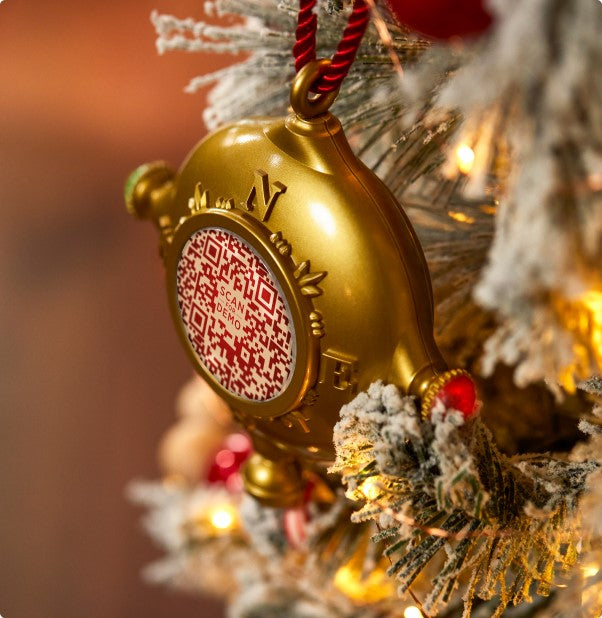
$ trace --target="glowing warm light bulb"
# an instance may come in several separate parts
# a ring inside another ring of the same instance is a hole
[[[423,618],[423,615],[419,608],[415,606],[409,606],[405,609],[403,614],[404,618]]]
[[[453,219],[459,222],[471,224],[475,222],[474,218],[462,212],[458,211],[453,211],[449,210],[447,214]]]
[[[575,335],[575,342],[573,346],[574,361],[560,372],[559,380],[566,390],[574,393],[576,389],[576,379],[582,379],[589,375],[591,361],[602,366],[602,290],[590,290],[577,299],[571,300],[558,296],[552,297],[553,307],[563,325]]]
[[[212,512],[210,520],[213,527],[219,530],[225,530],[229,529],[233,526],[234,522],[234,516],[231,510],[225,507],[221,507]]]
[[[351,597],[356,593],[357,586],[356,579],[356,575],[349,566],[342,566],[336,572],[333,583],[340,590]]]
[[[374,479],[368,479],[363,482],[360,488],[361,493],[369,500],[376,500],[380,494],[381,490],[376,480]]]
[[[469,174],[473,167],[475,158],[475,154],[472,148],[464,143],[458,146],[456,150],[456,163],[459,170],[462,174]]]
[[[595,576],[599,571],[599,566],[595,564],[591,564],[583,565],[582,568],[582,572],[584,577],[586,578],[590,578]]]
[[[366,577],[362,577],[361,569],[355,565],[346,564],[342,566],[336,571],[333,583],[338,590],[356,602],[361,603],[375,603],[391,597],[395,594],[395,588],[392,582],[386,574],[384,569],[377,568]]]

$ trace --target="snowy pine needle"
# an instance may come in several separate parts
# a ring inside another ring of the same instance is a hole
[[[443,563],[432,581],[432,590],[423,604],[427,611],[436,611],[439,605],[447,603],[460,582],[471,578],[464,597],[466,612],[470,611],[475,595],[483,599],[500,598],[496,616],[509,604],[530,600],[535,585],[538,594],[547,595],[554,583],[555,573],[571,568],[577,559],[578,531],[575,517],[579,498],[585,489],[587,478],[600,467],[594,462],[572,462],[541,455],[507,457],[498,451],[489,432],[478,418],[465,423],[460,413],[440,407],[433,412],[432,420],[421,420],[412,398],[401,396],[395,386],[375,382],[370,389],[342,408],[340,421],[335,428],[334,437],[337,459],[330,471],[343,473],[343,480],[353,496],[365,504],[351,516],[355,522],[374,520],[395,532],[386,551],[391,560],[390,574],[398,580],[400,593],[405,593],[434,557],[444,555]]]

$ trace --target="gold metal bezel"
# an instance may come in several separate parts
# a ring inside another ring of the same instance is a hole
[[[291,257],[281,255],[270,239],[271,232],[266,227],[250,216],[240,211],[211,209],[188,216],[176,229],[172,241],[166,251],[165,258],[168,297],[171,314],[179,337],[196,370],[232,408],[256,418],[272,418],[286,413],[298,407],[307,391],[316,379],[319,350],[319,344],[311,332],[311,323],[309,317],[313,309],[311,302],[302,294],[294,275],[295,265]],[[292,317],[296,340],[296,358],[292,377],[288,385],[281,394],[267,401],[258,402],[238,397],[222,386],[201,362],[187,335],[179,308],[177,290],[177,268],[184,245],[195,232],[210,227],[222,228],[237,235],[247,242],[265,262],[276,278],[285,296]]]
[[[455,369],[447,370],[439,374],[433,378],[422,398],[421,405],[421,416],[423,420],[427,419],[435,402],[436,397],[440,390],[449,382],[453,379],[459,376],[466,376],[472,379],[472,377],[468,371],[456,367]]]

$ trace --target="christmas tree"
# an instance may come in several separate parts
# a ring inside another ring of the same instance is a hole
[[[243,468],[263,470],[249,438],[233,421],[240,420],[256,442],[255,425],[221,399],[198,377],[186,386],[178,403],[179,419],[161,444],[160,456],[165,475],[161,482],[132,484],[131,496],[148,508],[145,525],[167,554],[145,571],[150,580],[223,596],[233,617],[502,616],[599,616],[602,611],[602,519],[600,485],[602,405],[602,150],[602,5],[594,0],[473,2],[461,6],[443,2],[380,4],[331,0],[318,3],[264,0],[213,0],[206,2],[207,23],[154,14],[158,50],[236,54],[233,66],[191,80],[190,93],[213,83],[203,120],[211,131],[250,117],[285,117],[295,68],[292,50],[317,22],[316,57],[332,58],[350,17],[362,9],[371,20],[332,110],[340,120],[354,153],[381,179],[405,210],[424,250],[432,281],[435,341],[450,367],[464,367],[477,381],[478,404],[464,388],[470,380],[465,371],[445,371],[446,381],[416,392],[385,374],[354,392],[355,361],[334,358],[347,393],[333,429],[319,438],[335,445],[330,465],[304,465],[301,490],[283,485],[296,499],[285,500],[243,489],[257,483]],[[125,191],[129,208],[144,217],[176,194],[175,175],[162,165],[138,169]],[[298,247],[276,232],[269,237],[275,251],[295,267],[294,278],[307,299],[319,298],[334,276],[295,254]],[[279,195],[292,192],[262,174],[242,207],[260,210],[262,186],[265,222]],[[202,211],[238,209],[234,199],[219,197],[198,182],[189,189],[191,217]],[[156,210],[164,257],[187,221]],[[282,424],[312,434],[314,419],[294,411],[283,415]],[[332,325],[312,304],[310,335],[319,340]],[[386,314],[404,312],[392,290]],[[309,389],[302,402],[310,407],[319,394]],[[233,154],[240,133],[227,128]],[[278,381],[259,385],[273,398]],[[195,248],[192,240],[178,248],[183,256]],[[277,127],[265,120],[261,130],[275,135]],[[323,381],[324,354],[314,378]],[[201,344],[190,353],[207,360]],[[193,342],[193,323],[182,334]]]

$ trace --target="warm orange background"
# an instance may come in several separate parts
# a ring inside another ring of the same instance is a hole
[[[139,528],[140,510],[126,502],[123,489],[132,477],[156,478],[155,452],[159,438],[173,420],[173,400],[180,386],[190,375],[189,365],[177,342],[168,315],[154,229],[125,215],[121,191],[126,176],[137,164],[163,157],[176,165],[204,131],[201,119],[203,95],[186,95],[182,91],[189,78],[232,60],[194,54],[156,55],[150,10],[201,18],[202,0],[125,0],[109,2],[3,0],[0,4],[0,416],[0,614],[6,618],[208,617],[221,615],[218,604],[144,585],[139,578],[140,567],[159,554]]]

